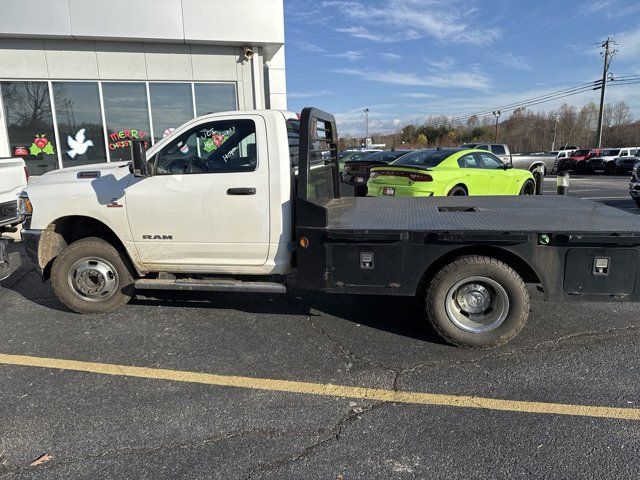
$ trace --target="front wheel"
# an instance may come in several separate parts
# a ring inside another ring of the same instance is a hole
[[[528,318],[530,305],[530,300],[524,281],[510,266],[495,258],[483,256],[466,256],[457,259],[446,266],[434,277],[428,288],[425,301],[427,319],[442,338],[454,345],[467,348],[493,348],[506,344],[516,336],[524,326]]]
[[[134,281],[128,260],[109,243],[103,239],[91,237],[79,240],[66,247],[55,260],[52,267],[51,276],[52,288],[57,297],[70,309],[75,312],[85,314],[108,313],[116,310],[129,302],[134,293]]]
[[[636,204],[639,209],[640,207],[640,198],[635,198],[637,199],[634,199]]]
[[[528,179],[524,184],[521,189],[520,191],[520,195],[535,195],[535,182],[532,180]]]

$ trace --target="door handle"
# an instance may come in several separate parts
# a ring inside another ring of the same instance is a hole
[[[255,195],[256,193],[256,189],[254,188],[231,188],[227,190],[227,195],[244,196]]]

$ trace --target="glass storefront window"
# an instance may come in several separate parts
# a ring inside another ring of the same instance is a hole
[[[62,149],[63,166],[66,167],[103,162],[107,161],[100,105],[98,84],[94,82],[53,82],[54,103],[58,125],[58,131]]]
[[[156,142],[169,134],[174,129],[193,118],[193,106],[191,84],[187,83],[150,83],[149,86],[154,138]]]
[[[237,109],[237,103],[236,88],[235,84],[195,83],[196,110],[198,116],[210,113],[235,110]]]
[[[0,86],[6,114],[6,119],[10,148],[10,155],[24,158],[31,175],[39,175],[58,168],[57,148],[54,134],[51,105],[48,86],[47,82],[1,82]]]
[[[150,134],[146,88],[145,83],[118,83],[106,82],[102,86],[109,148],[111,161],[131,160],[131,150],[130,145],[132,140],[145,140],[150,142]]]

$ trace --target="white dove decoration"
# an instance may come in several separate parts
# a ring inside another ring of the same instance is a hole
[[[66,151],[68,156],[73,159],[78,155],[82,155],[86,153],[89,147],[93,147],[94,145],[92,141],[85,138],[85,129],[83,128],[78,131],[75,135],[75,139],[69,135],[67,138],[68,146],[70,150]]]

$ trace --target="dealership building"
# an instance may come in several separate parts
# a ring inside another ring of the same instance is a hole
[[[0,0],[0,157],[18,156],[24,158],[32,175],[64,167],[130,159],[130,140],[141,139],[153,144],[190,118],[210,112],[271,108],[286,109],[283,0],[109,0]]]

